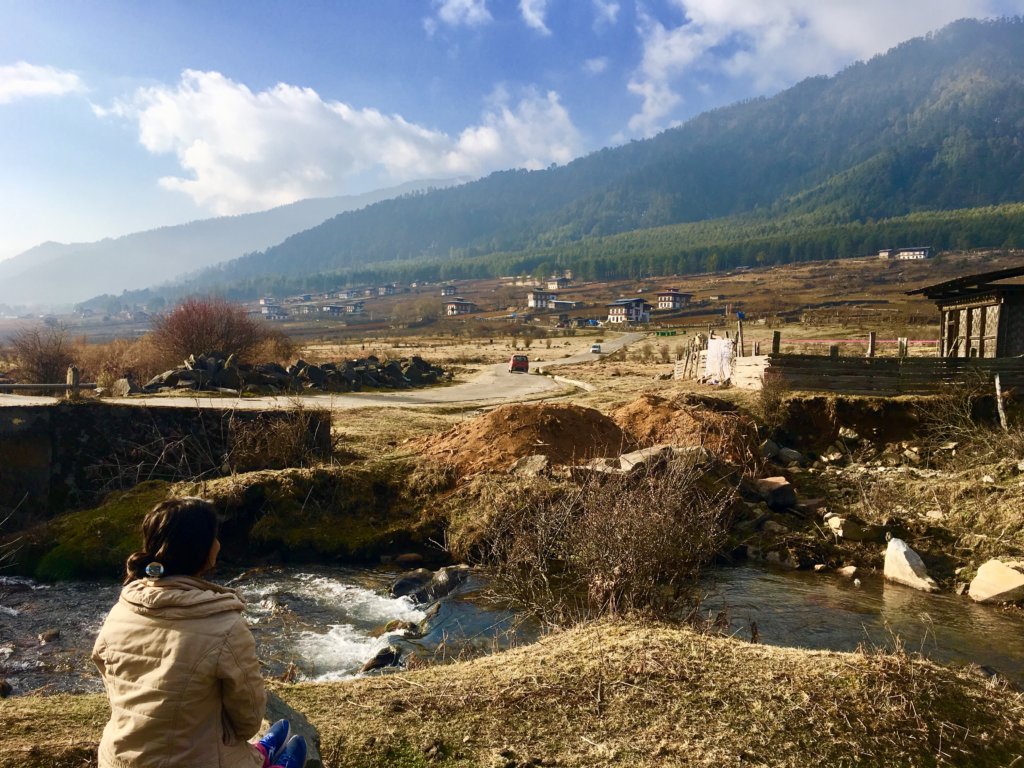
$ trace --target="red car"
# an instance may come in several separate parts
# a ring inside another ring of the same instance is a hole
[[[529,369],[529,363],[527,355],[516,354],[511,356],[509,363],[509,372],[521,372],[528,373]]]

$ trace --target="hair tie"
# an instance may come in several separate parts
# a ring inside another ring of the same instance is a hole
[[[149,578],[158,579],[162,577],[164,573],[164,568],[162,564],[155,561],[148,564],[144,569],[145,573]]]

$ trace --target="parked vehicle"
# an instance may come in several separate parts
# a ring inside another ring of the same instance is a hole
[[[515,354],[511,356],[508,369],[510,373],[519,372],[528,373],[529,369],[529,363],[527,355]]]
[[[602,351],[601,344],[592,344],[590,348],[590,353],[600,354]]]

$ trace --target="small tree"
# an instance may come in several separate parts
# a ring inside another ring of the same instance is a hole
[[[65,326],[58,324],[53,326],[29,328],[17,332],[11,339],[11,347],[19,368],[19,377],[26,383],[62,383],[66,380],[67,369],[74,361],[71,343]]]
[[[277,334],[264,326],[263,321],[250,317],[242,307],[220,298],[194,298],[184,300],[168,314],[154,320],[152,336],[153,343],[169,362],[181,360],[191,355],[217,353],[227,355],[233,354],[243,359],[250,355],[263,343],[273,338]]]

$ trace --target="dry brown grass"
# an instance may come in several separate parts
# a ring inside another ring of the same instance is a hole
[[[329,768],[482,768],[554,765],[566,767],[763,766],[798,768],[809,766],[1013,766],[1024,748],[1024,698],[1021,693],[968,671],[953,671],[904,652],[831,653],[767,647],[667,626],[618,622],[592,624],[548,637],[531,646],[465,662],[339,683],[274,686],[288,703],[305,714],[321,730],[324,761]],[[94,765],[94,750],[108,712],[104,697],[97,695],[7,699],[0,704],[6,735],[0,768],[65,768]]]

